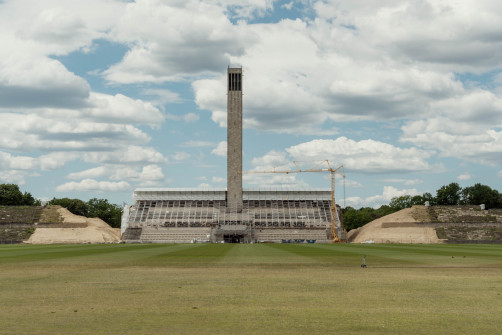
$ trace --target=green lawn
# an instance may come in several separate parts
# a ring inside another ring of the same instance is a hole
[[[295,334],[501,334],[502,328],[502,247],[498,245],[390,245],[262,244],[122,245],[37,246],[25,245],[0,245],[0,334]],[[368,268],[359,267],[365,254]]]

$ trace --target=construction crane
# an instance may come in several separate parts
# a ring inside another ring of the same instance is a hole
[[[331,203],[330,207],[331,217],[331,234],[332,242],[337,243],[346,241],[346,232],[340,219],[338,213],[336,206],[335,197],[335,175],[338,174],[345,178],[345,175],[338,171],[341,169],[343,170],[343,165],[341,165],[335,169],[331,168],[328,160],[325,160],[318,164],[314,167],[309,169],[300,169],[295,161],[292,162],[296,168],[295,170],[277,170],[275,169],[267,171],[242,171],[243,174],[277,173],[282,173],[289,174],[293,173],[314,172],[330,172],[331,182]],[[343,230],[343,236],[339,236],[337,232],[338,227],[341,233]],[[327,168],[320,167],[326,162]]]

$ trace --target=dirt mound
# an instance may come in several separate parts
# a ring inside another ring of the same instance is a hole
[[[354,243],[444,243],[437,236],[434,228],[421,226],[417,222],[425,222],[430,221],[424,206],[413,206],[412,208],[408,208],[392,214],[382,217],[348,233],[348,241]]]
[[[31,236],[25,243],[34,244],[69,244],[92,243],[116,243],[120,241],[120,229],[111,227],[99,218],[87,218],[73,214],[63,207],[57,210],[65,225],[65,228],[37,228]]]

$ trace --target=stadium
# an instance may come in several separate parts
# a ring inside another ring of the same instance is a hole
[[[252,243],[259,242],[292,243],[325,243],[334,240],[346,240],[339,207],[332,205],[334,197],[330,189],[311,189],[307,190],[293,189],[268,190],[256,189],[242,189],[242,115],[243,77],[242,68],[232,68],[228,67],[227,96],[227,189],[183,189],[177,188],[147,189],[136,189],[133,194],[133,206],[125,206],[121,227],[122,240],[128,243],[182,243],[201,242]]]

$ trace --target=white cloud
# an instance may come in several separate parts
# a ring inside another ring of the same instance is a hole
[[[188,113],[183,116],[183,120],[188,123],[191,122],[195,122],[199,120],[200,116],[194,113]]]
[[[0,179],[9,182],[13,182],[21,184],[25,184],[25,177],[37,175],[39,171],[55,170],[65,165],[69,161],[77,159],[78,155],[74,153],[55,152],[48,154],[35,157],[16,155],[6,152],[0,151]]]
[[[403,131],[402,140],[420,146],[430,149],[438,150],[442,156],[453,157],[489,164],[498,164],[502,159],[502,131],[498,131],[484,127],[478,127],[474,124],[466,122],[458,122],[453,119],[441,117],[430,119],[411,122],[402,127]]]
[[[226,178],[218,177],[214,177],[214,175],[212,178],[212,182],[215,183],[224,183],[226,182]]]
[[[175,103],[180,103],[184,101],[180,96],[179,93],[166,89],[146,89],[142,91],[142,94],[148,96],[155,96],[158,97],[151,102],[156,106],[161,105]]]
[[[252,171],[261,171],[284,170],[291,170],[291,165],[290,161],[286,157],[286,153],[273,150],[261,157],[255,158],[252,159],[252,163],[254,167]]]
[[[253,187],[268,189],[268,188],[275,189],[287,188],[288,189],[309,189],[311,188],[305,181],[297,179],[297,174],[270,173],[257,174],[243,174],[243,181],[244,183]]]
[[[178,161],[182,161],[190,157],[190,154],[189,154],[185,152],[176,152],[175,154],[171,156],[173,160]]]
[[[152,164],[153,165],[150,165],[144,166],[138,178],[142,181],[158,181],[164,179],[164,175],[160,166]]]
[[[110,0],[105,1],[99,0],[74,1],[56,0],[39,1],[35,0],[16,0],[0,2],[0,25],[2,33],[10,33],[25,44],[15,43],[9,46],[17,49],[30,48],[32,53],[55,54],[59,55],[82,49],[89,50],[94,39],[105,37],[105,32],[115,25],[117,19],[121,17],[125,7],[125,2]]]
[[[67,175],[67,178],[72,179],[94,179],[102,177],[106,177],[112,180],[124,181],[125,180],[142,183],[151,182],[156,182],[164,179],[164,175],[161,167],[155,164],[152,164],[140,167],[129,166],[125,166],[118,164],[111,164],[113,165],[101,166],[78,172],[71,173]]]
[[[109,150],[122,147],[128,144],[145,144],[151,139],[148,135],[132,125],[92,122],[84,121],[77,118],[69,118],[70,113],[65,117],[62,110],[61,117],[48,115],[0,113],[0,132],[2,136],[0,140],[0,147],[14,150],[27,151],[39,149],[48,150],[74,150],[78,151]]]
[[[392,178],[394,179],[385,179],[381,181],[385,182],[400,183],[401,183],[408,186],[417,185],[423,183],[423,180],[417,179],[398,179]]]
[[[197,186],[199,188],[206,189],[211,188],[211,185],[207,183],[202,183]]]
[[[220,142],[219,142],[215,149],[212,150],[211,153],[217,155],[217,156],[226,157],[227,155],[227,143],[226,141],[222,141]]]
[[[287,10],[291,10],[294,4],[294,3],[292,0],[291,2],[281,5],[281,7],[287,9]]]
[[[110,173],[108,168],[104,166],[98,166],[100,167],[93,168],[86,170],[78,172],[74,172],[67,175],[67,178],[72,179],[93,179],[101,177],[109,174]]]
[[[126,182],[123,181],[117,182],[99,181],[92,179],[85,179],[79,182],[71,182],[65,183],[56,187],[56,192],[75,192],[86,191],[109,192],[118,192],[130,190],[131,186]]]
[[[371,196],[366,198],[360,202],[360,205],[365,206],[370,206],[377,207],[381,205],[388,204],[392,198],[406,195],[410,195],[412,196],[421,194],[415,189],[398,189],[391,186],[384,186],[382,194]]]
[[[37,58],[32,56],[14,53],[9,56],[3,57],[0,56],[0,107],[7,108],[32,108],[49,107],[66,108],[83,107],[87,105],[87,100],[90,92],[90,88],[87,82],[81,78],[68,71],[59,61],[42,57]]]
[[[463,174],[462,174],[458,176],[457,177],[458,180],[463,181],[472,179],[472,177],[469,173],[465,173]]]
[[[181,120],[185,121],[187,123],[195,122],[199,120],[200,118],[201,117],[197,114],[193,113],[186,113],[188,114],[180,115],[175,115],[169,114],[168,113],[167,118],[171,120],[177,120],[175,121]]]
[[[104,122],[124,123],[147,124],[153,126],[159,126],[164,120],[163,114],[155,107],[151,103],[140,100],[135,100],[121,94],[111,95],[96,93],[92,93],[89,102],[92,106],[91,108],[85,109],[84,116],[86,117],[90,117],[94,120]]]
[[[362,188],[363,186],[362,184],[354,180],[346,179],[342,182],[345,183],[345,186],[353,188]]]
[[[130,145],[123,149],[117,150],[113,152],[89,152],[84,154],[83,157],[86,162],[109,164],[134,164],[157,163],[164,163],[168,161],[162,154],[153,148]]]
[[[214,146],[214,142],[206,141],[202,141],[190,140],[180,145],[183,147],[209,147]]]
[[[415,148],[400,148],[387,143],[371,140],[363,140],[358,142],[344,137],[340,137],[334,140],[315,140],[290,147],[285,150],[296,160],[300,160],[319,161],[328,159],[334,168],[335,164],[343,164],[345,168],[354,172],[375,173],[392,173],[430,170],[431,168],[426,159],[432,155],[429,152]]]
[[[229,64],[229,55],[240,55],[244,49],[245,37],[239,25],[233,25],[225,14],[225,7],[211,3],[195,1],[172,3],[167,3],[156,1],[137,1],[133,3],[129,3],[125,14],[113,31],[113,35],[119,42],[128,44],[132,46],[120,63],[113,65],[103,73],[109,81],[121,83],[177,81],[189,77],[206,73],[217,72]]]

